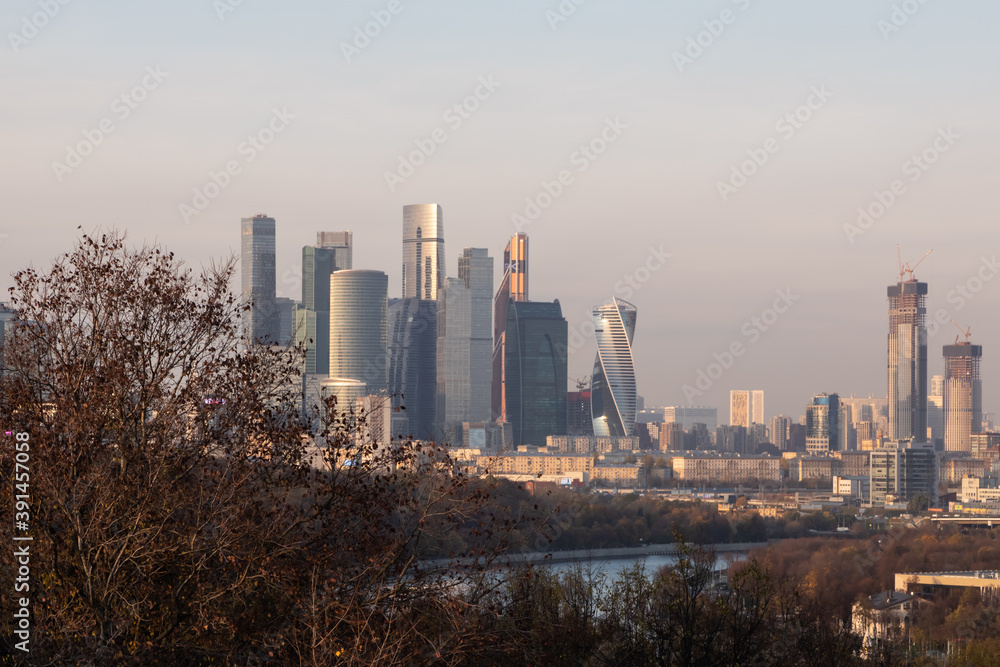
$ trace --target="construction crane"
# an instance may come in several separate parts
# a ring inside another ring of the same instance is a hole
[[[965,337],[965,343],[968,344],[971,336],[971,326],[964,330],[953,318],[951,321],[959,330]],[[959,336],[956,336],[955,344],[959,344]]]
[[[590,387],[591,378],[585,377],[574,380],[577,386],[577,391],[582,392],[588,390]]]
[[[914,271],[926,258],[934,250],[932,249],[927,251],[923,257],[912,267],[910,267],[909,263],[904,264],[901,257],[901,250],[899,245],[897,243],[897,252],[899,263],[899,270],[900,268],[899,276],[900,282],[903,282],[904,276],[908,272],[910,276],[909,279],[910,281],[914,280]]]

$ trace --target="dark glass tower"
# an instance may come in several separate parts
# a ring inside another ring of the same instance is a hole
[[[911,279],[888,287],[889,309],[889,323],[887,359],[888,373],[888,410],[889,438],[895,440],[915,438],[919,443],[927,440],[927,349],[926,306],[927,284]]]
[[[819,453],[840,450],[841,435],[840,430],[842,425],[840,399],[837,394],[824,394],[816,395],[811,404],[807,406],[806,417],[806,449],[811,453]]]
[[[403,408],[407,423],[404,435],[423,440],[435,439],[434,425],[436,420],[438,312],[438,302],[409,298],[390,300],[388,313],[389,331],[388,365],[389,391],[394,409]]]
[[[329,374],[330,277],[334,271],[352,269],[352,232],[317,232],[317,245],[302,247],[302,306],[298,309],[296,317],[296,343],[303,343],[306,349],[306,374]]]
[[[528,302],[528,236],[523,233],[517,233],[509,242],[504,253],[503,277],[494,299],[493,308],[493,362],[492,385],[492,416],[495,421],[502,422],[508,421],[505,400],[506,393],[505,388],[506,379],[505,350],[509,303]]]
[[[503,361],[504,365],[506,421],[510,423],[514,447],[527,444],[543,445],[548,435],[565,435],[567,425],[567,371],[568,325],[562,314],[559,302],[519,302],[511,301],[507,310]]]
[[[258,214],[250,218],[242,218],[241,223],[241,260],[242,296],[245,301],[252,303],[252,308],[243,313],[244,332],[250,343],[273,344],[279,341],[279,326],[276,300],[275,220],[264,214]]]

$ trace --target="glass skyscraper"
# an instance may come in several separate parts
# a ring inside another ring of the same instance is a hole
[[[495,421],[504,422],[508,421],[505,400],[506,393],[505,388],[506,379],[505,352],[506,332],[509,304],[515,302],[528,302],[528,236],[523,233],[517,233],[509,242],[504,252],[503,277],[494,299],[493,326],[492,416]]]
[[[364,382],[369,393],[379,393],[387,388],[387,340],[388,276],[383,272],[371,270],[344,270],[334,272],[330,278],[330,377],[337,379],[350,379]]]
[[[887,292],[889,300],[888,365],[888,416],[889,438],[893,440],[904,440],[915,438],[919,443],[927,440],[927,351],[926,306],[927,284],[911,279],[888,287]]]
[[[565,435],[567,422],[567,372],[568,326],[558,301],[552,302],[510,302],[507,311],[503,364],[505,377],[503,402],[506,410],[506,420],[511,426],[513,445],[544,445],[548,435]]]
[[[436,300],[439,289],[443,286],[445,275],[443,212],[441,207],[435,204],[404,205],[403,220],[403,246],[402,291],[403,298],[416,298],[424,300]]]
[[[943,388],[944,447],[946,451],[972,452],[971,435],[982,432],[982,386],[980,369],[982,356],[982,346],[958,341],[955,345],[944,345],[945,372]]]
[[[275,220],[265,214],[258,214],[250,218],[242,218],[241,223],[241,258],[242,298],[253,306],[243,314],[244,332],[250,343],[270,344],[279,342],[279,331],[278,314],[275,301],[276,293]]]
[[[817,453],[841,450],[841,429],[843,425],[839,396],[835,394],[824,394],[816,395],[806,410],[806,449],[811,453]]]
[[[461,443],[463,422],[491,422],[493,332],[492,328],[493,260],[486,249],[466,248],[459,258],[459,278],[447,278],[438,302],[437,381],[437,413],[444,441],[450,444]]]
[[[591,389],[592,413],[594,434],[598,436],[631,436],[636,422],[637,393],[634,360],[632,350],[637,314],[636,306],[615,297],[611,303],[593,308],[593,319],[598,350],[595,361]]]
[[[438,381],[437,372],[438,302],[413,298],[391,300],[389,306],[389,345],[388,356],[389,390],[393,409],[404,408],[400,411],[405,417],[404,433],[399,434],[422,440],[435,439],[436,394]]]
[[[317,232],[317,245],[302,247],[302,304],[296,313],[296,343],[303,344],[306,350],[306,374],[329,374],[329,341],[330,277],[334,271],[352,269],[352,231],[337,232]]]

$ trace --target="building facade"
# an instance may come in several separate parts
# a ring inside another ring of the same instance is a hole
[[[388,382],[387,354],[388,344],[388,279],[386,274],[380,271],[352,269],[334,272],[330,279],[330,378],[349,379],[364,382],[368,394],[377,394],[386,390]]]
[[[306,352],[306,373],[325,375],[329,373],[329,335],[330,277],[334,271],[353,269],[353,252],[352,231],[337,232],[318,232],[316,245],[302,247],[302,302],[295,314],[296,343],[303,345]]]
[[[562,314],[559,302],[511,302],[507,311],[503,350],[503,413],[511,427],[512,442],[516,446],[543,443],[548,435],[566,435],[567,413],[567,351],[568,325]]]
[[[396,434],[423,440],[437,439],[439,435],[435,430],[436,416],[438,321],[439,302],[410,298],[390,300],[388,307],[388,347],[387,354],[388,376],[388,389],[391,399],[391,407],[405,417],[405,422],[399,423],[404,432]]]
[[[887,353],[888,379],[888,430],[890,439],[901,440],[916,438],[919,442],[927,439],[927,347],[926,308],[927,284],[911,279],[886,288],[889,301],[889,327]]]
[[[509,241],[504,253],[503,276],[494,298],[493,331],[492,415],[494,420],[502,423],[507,422],[506,389],[506,343],[508,312],[511,303],[528,302],[528,238],[526,234],[518,233]]]
[[[592,312],[598,351],[595,361],[591,388],[593,427],[595,435],[606,436],[631,436],[636,422],[637,394],[634,359],[632,351],[637,315],[636,306],[615,297],[610,304],[597,307]]]
[[[958,341],[955,345],[944,345],[945,374],[943,384],[944,447],[946,451],[972,452],[971,435],[981,432],[983,423],[982,414],[982,394],[981,369],[982,346]]]
[[[830,452],[840,450],[840,434],[842,423],[838,394],[822,394],[816,395],[811,404],[807,406],[806,417],[806,450],[812,453]]]
[[[264,214],[257,214],[252,217],[241,219],[241,274],[242,299],[252,307],[243,313],[244,333],[249,343],[272,344],[279,342],[278,313],[276,307],[276,280],[275,219]]]
[[[447,278],[438,300],[437,359],[437,410],[440,429],[446,442],[458,442],[463,422],[489,422],[492,415],[492,326],[493,260],[485,249],[465,248],[459,260],[459,278]]]
[[[443,209],[437,204],[404,205],[403,218],[403,246],[402,291],[403,298],[415,298],[423,300],[436,300],[439,289],[443,286],[445,273]]]

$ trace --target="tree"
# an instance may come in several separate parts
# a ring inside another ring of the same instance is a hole
[[[908,512],[913,513],[920,513],[928,510],[930,506],[930,500],[925,494],[917,494],[908,501],[907,508]]]
[[[485,569],[527,532],[523,518],[493,504],[490,487],[451,473],[451,463],[436,450],[408,442],[386,443],[364,438],[366,415],[323,404],[323,429],[315,433],[301,413],[297,381],[302,350],[243,345],[239,327],[245,305],[229,292],[235,261],[211,265],[197,274],[159,247],[127,248],[121,232],[85,237],[44,274],[30,268],[15,273],[10,303],[19,316],[3,349],[0,408],[9,429],[31,435],[32,660],[59,664],[182,665],[273,662],[308,665],[454,663],[478,646],[471,639],[481,601],[497,582]],[[444,554],[450,568],[422,565],[423,545],[443,544],[451,533],[463,536],[461,553]],[[13,448],[2,448],[0,506],[11,503]],[[14,572],[11,549],[0,553],[0,570]],[[0,600],[4,616],[11,618],[13,601],[5,589]]]

